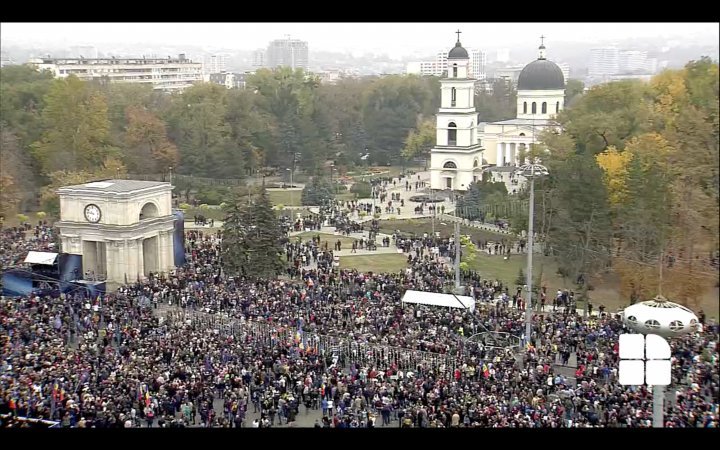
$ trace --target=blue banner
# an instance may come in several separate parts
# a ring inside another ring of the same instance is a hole
[[[174,265],[177,267],[185,266],[186,262],[185,246],[184,223],[184,214],[182,210],[174,210],[175,221],[174,224]]]

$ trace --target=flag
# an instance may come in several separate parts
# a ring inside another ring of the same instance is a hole
[[[145,402],[146,406],[149,406],[151,402],[149,392],[146,392],[145,395]]]
[[[52,392],[52,398],[53,400],[57,399],[57,398],[59,391],[59,386],[57,382],[55,382]]]

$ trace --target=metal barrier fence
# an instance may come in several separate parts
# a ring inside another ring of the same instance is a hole
[[[430,352],[364,342],[353,341],[344,337],[318,334],[313,332],[300,332],[292,327],[255,321],[246,321],[222,314],[210,314],[205,312],[192,310],[166,310],[160,314],[170,323],[181,323],[200,328],[212,328],[219,336],[232,336],[240,342],[248,344],[255,343],[267,346],[285,345],[289,343],[302,344],[302,348],[314,351],[325,358],[336,358],[337,363],[343,366],[356,365],[363,367],[373,367],[385,368],[393,366],[405,372],[430,371],[440,376],[450,377],[461,362],[461,357],[456,355]]]

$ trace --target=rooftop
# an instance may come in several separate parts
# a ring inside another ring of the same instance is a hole
[[[492,125],[527,125],[534,126],[532,125],[543,126],[548,125],[552,123],[552,121],[545,119],[524,119],[514,118],[516,119],[511,119],[495,122],[489,123]]]
[[[95,181],[77,185],[65,186],[60,188],[58,192],[69,191],[81,191],[97,193],[111,193],[115,194],[128,193],[139,191],[155,187],[166,186],[171,187],[169,182],[146,181],[119,179],[108,179],[110,180]]]

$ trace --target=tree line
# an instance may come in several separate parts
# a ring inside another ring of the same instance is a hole
[[[312,175],[331,160],[340,169],[360,164],[384,165],[400,163],[414,156],[413,152],[402,154],[405,144],[411,134],[434,134],[434,122],[429,129],[424,123],[433,119],[440,102],[439,78],[397,75],[342,80],[332,85],[321,84],[315,75],[287,68],[259,70],[247,79],[247,88],[242,90],[206,83],[195,85],[179,93],[170,94],[154,91],[147,85],[80,81],[75,76],[55,80],[49,72],[42,73],[28,66],[10,66],[0,69],[2,163],[3,213],[36,209],[38,196],[47,203],[39,208],[53,210],[54,190],[57,186],[132,173],[140,176],[164,174],[172,167],[175,173],[199,178],[242,179],[270,167],[300,169]],[[514,117],[512,91],[501,88],[492,94],[478,92],[478,103],[495,118]]]
[[[687,304],[695,304],[703,293],[718,282],[719,184],[718,63],[706,58],[688,63],[682,70],[665,70],[648,82],[629,80],[596,86],[573,100],[573,105],[560,113],[557,119],[563,132],[545,131],[539,145],[533,146],[529,156],[539,157],[551,174],[535,183],[535,228],[541,236],[547,253],[555,255],[560,265],[560,274],[577,282],[580,291],[586,295],[592,280],[612,274],[619,276],[622,295],[632,301],[650,298],[658,293]],[[527,227],[527,209],[515,215],[513,224],[518,231]],[[527,199],[527,191],[519,195]]]

